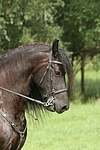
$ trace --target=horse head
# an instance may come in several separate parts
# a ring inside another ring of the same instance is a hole
[[[69,109],[68,92],[67,88],[66,87],[66,83],[65,74],[67,73],[69,78],[69,71],[70,73],[69,68],[70,68],[71,68],[71,64],[70,63],[67,56],[66,55],[62,50],[58,49],[58,43],[59,41],[55,39],[53,42],[52,47],[51,47],[46,59],[45,60],[43,63],[42,67],[38,69],[37,70],[34,76],[34,82],[36,94],[35,92],[32,97],[40,99],[41,101],[45,102],[45,106],[47,109],[48,110],[53,112],[56,111],[57,113],[61,113]],[[37,91],[36,89],[37,87]]]

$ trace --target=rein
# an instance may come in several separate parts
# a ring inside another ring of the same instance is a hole
[[[42,101],[31,98],[22,94],[16,92],[8,89],[1,86],[0,85],[0,89],[5,91],[16,95],[22,97],[31,101],[35,102],[44,106],[46,106],[46,102],[42,102]]]

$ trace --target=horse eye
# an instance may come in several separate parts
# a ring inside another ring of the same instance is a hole
[[[56,71],[55,72],[56,76],[58,76],[62,75],[62,72],[58,70]]]

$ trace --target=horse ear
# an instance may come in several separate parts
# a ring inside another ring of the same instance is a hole
[[[56,57],[58,53],[58,44],[59,40],[55,39],[53,42],[52,47],[52,52],[54,57]]]

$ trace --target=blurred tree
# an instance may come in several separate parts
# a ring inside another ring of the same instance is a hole
[[[55,36],[58,37],[61,31],[60,27],[56,24],[54,24],[53,14],[56,11],[55,6],[63,5],[61,4],[61,0],[56,1],[54,0],[36,0],[38,1],[30,0],[0,0],[0,49],[3,50],[7,50],[18,46],[18,45],[26,43],[35,41],[50,42]]]
[[[1,1],[0,4],[0,47],[1,49],[5,49],[5,50],[7,49],[16,47],[19,43],[19,40],[23,33],[23,26],[25,23],[25,21],[24,16],[28,1],[22,0],[21,1],[17,0],[0,0]]]
[[[65,46],[67,46],[68,50],[71,52],[72,56],[72,63],[75,68],[77,68],[76,66],[76,64],[81,67],[77,69],[79,69],[81,70],[81,91],[83,95],[85,94],[84,79],[84,69],[86,62],[87,58],[91,58],[91,59],[99,53],[100,55],[100,7],[100,1],[94,0],[71,0],[63,0],[64,4],[64,6],[62,7],[57,7],[57,12],[55,15],[55,20],[63,29],[63,33],[61,37],[62,41],[63,41]]]
[[[30,6],[34,11],[31,17],[31,19],[28,19],[28,15],[26,15],[26,19],[29,21],[26,22],[26,26],[24,28],[24,32],[23,36],[21,40],[22,44],[25,41],[28,41],[27,37],[29,37],[29,42],[30,40],[31,42],[33,38],[35,41],[50,42],[55,38],[59,37],[59,33],[60,35],[62,31],[61,28],[58,26],[59,25],[54,23],[54,15],[56,11],[55,7],[57,6],[61,6],[62,5],[62,1],[60,0],[54,1],[56,0],[39,0],[35,1],[33,0],[33,5],[31,4]],[[30,11],[27,13],[31,14]],[[27,39],[27,40],[24,40],[26,39]]]

